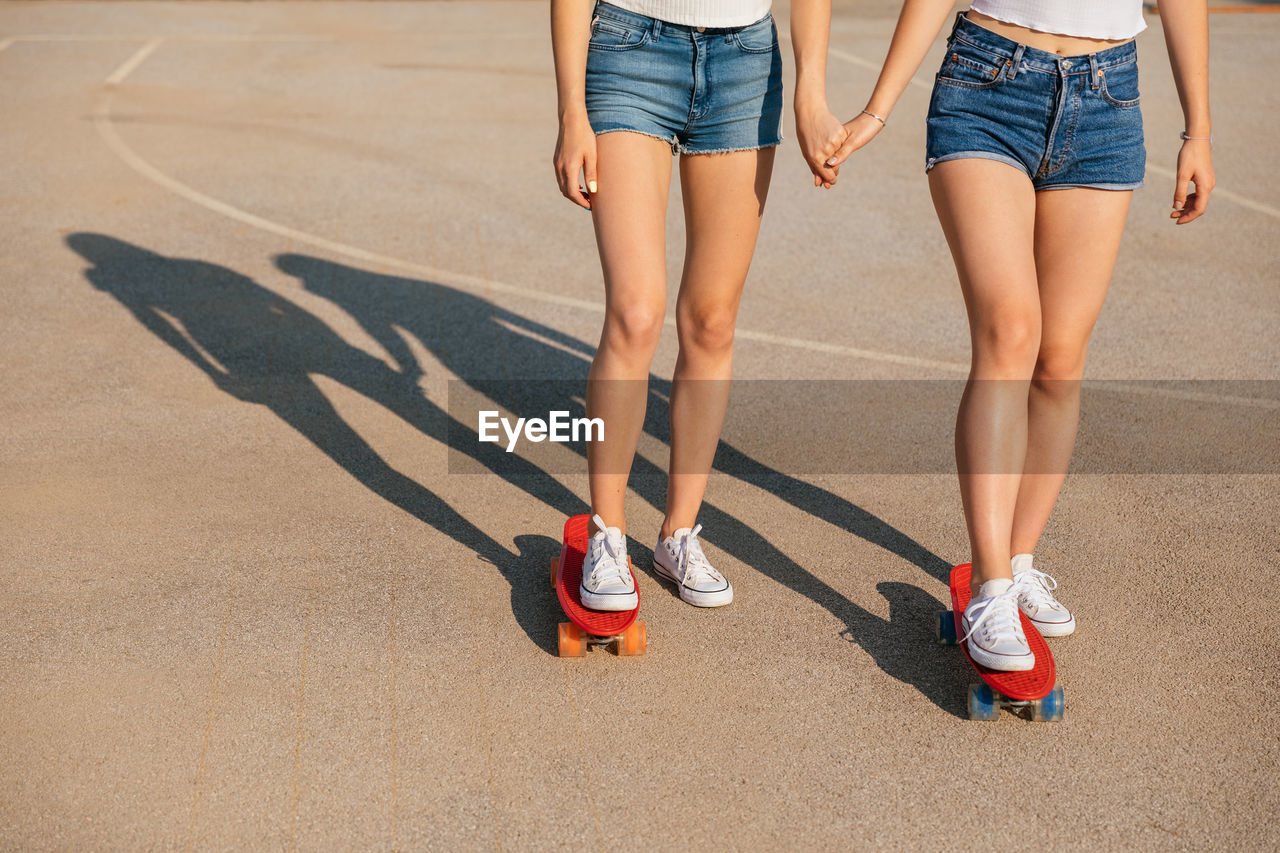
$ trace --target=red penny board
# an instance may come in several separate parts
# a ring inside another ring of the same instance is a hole
[[[995,690],[1007,697],[1016,700],[1033,700],[1042,698],[1053,689],[1056,679],[1055,665],[1047,643],[1025,615],[1020,613],[1021,623],[1030,648],[1035,657],[1035,665],[1031,671],[1013,672],[993,670],[975,662],[969,654],[967,643],[960,643],[966,658],[982,680]],[[957,639],[965,635],[961,617],[971,598],[970,587],[971,564],[962,564],[955,567],[950,574],[951,603],[955,618]]]
[[[588,539],[589,515],[578,515],[568,518],[564,526],[562,548],[557,571],[557,595],[564,611],[571,621],[585,632],[595,636],[611,636],[623,633],[636,619],[639,611],[637,590],[637,607],[629,611],[594,611],[583,606],[580,597],[580,589],[582,570]]]

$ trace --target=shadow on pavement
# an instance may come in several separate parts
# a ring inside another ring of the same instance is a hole
[[[552,408],[582,408],[576,401],[510,399],[511,379],[541,377],[585,380],[594,349],[583,342],[471,294],[434,282],[379,274],[300,254],[279,255],[277,267],[351,315],[392,357],[394,368],[346,342],[315,315],[231,269],[201,261],[167,257],[102,234],[79,233],[68,236],[67,245],[92,265],[84,274],[95,287],[112,295],[150,331],[202,370],[219,388],[241,400],[266,406],[370,490],[494,564],[511,586],[512,615],[534,643],[553,655],[558,609],[541,564],[559,545],[547,536],[521,535],[512,552],[455,510],[436,493],[392,468],[337,413],[311,376],[325,375],[387,408],[432,439],[467,454],[506,481],[566,516],[588,511],[581,499],[542,469],[507,454],[498,445],[456,440],[471,430],[425,396],[419,384],[424,372],[406,339],[416,339],[453,374],[517,415],[532,405],[543,415]],[[906,584],[881,584],[878,588],[890,602],[890,620],[877,618],[777,549],[767,538],[708,501],[702,511],[706,539],[736,559],[828,609],[847,627],[841,633],[864,648],[886,673],[911,685],[948,712],[959,713],[947,673],[958,669],[941,655],[920,652],[932,633],[918,612],[932,613],[941,605],[923,589]],[[891,552],[945,583],[949,564],[883,520],[831,492],[762,465],[722,442],[716,456],[732,473],[812,515]],[[659,511],[665,506],[666,472],[650,461],[638,456],[630,485]],[[666,442],[670,381],[652,377],[645,431]],[[648,551],[634,555],[637,566],[650,567]]]

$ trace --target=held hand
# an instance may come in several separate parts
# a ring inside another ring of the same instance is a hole
[[[797,136],[802,153],[814,177],[814,186],[829,188],[836,183],[839,168],[826,165],[829,159],[843,142],[847,132],[845,128],[824,104],[807,109],[797,106],[796,113]]]
[[[1187,224],[1198,218],[1205,212],[1215,181],[1211,157],[1210,142],[1206,140],[1188,140],[1183,142],[1178,158],[1176,185],[1172,211],[1170,215],[1177,225]],[[1195,192],[1188,192],[1190,184],[1194,184]]]
[[[851,120],[844,125],[847,134],[843,142],[831,158],[827,161],[827,165],[837,169],[853,152],[863,147],[875,137],[884,127],[883,123],[878,119],[866,113],[862,113]]]
[[[596,139],[585,114],[577,116],[565,116],[561,121],[559,135],[553,161],[553,165],[560,191],[566,198],[585,209],[590,210],[590,194],[596,191]],[[586,192],[580,187],[580,173],[585,173]]]

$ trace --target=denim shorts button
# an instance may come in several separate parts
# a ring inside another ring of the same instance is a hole
[[[1062,60],[1062,69],[1070,69],[1072,63],[1068,60]]]
[[[699,33],[705,32],[705,27],[701,26],[697,26],[696,29]]]

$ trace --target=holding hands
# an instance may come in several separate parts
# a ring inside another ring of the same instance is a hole
[[[865,110],[849,121],[841,124],[824,103],[806,107],[797,101],[796,112],[797,135],[802,153],[814,177],[814,185],[829,189],[836,183],[840,167],[851,154],[871,141],[884,127],[884,119]]]
[[[821,186],[828,189],[836,183],[839,170],[838,163],[832,162],[836,153],[847,137],[848,131],[830,110],[824,101],[806,104],[797,98],[795,111],[797,134],[801,151],[814,177],[814,187]]]

